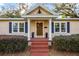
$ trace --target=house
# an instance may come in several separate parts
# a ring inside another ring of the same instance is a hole
[[[28,41],[29,41],[33,38],[47,38],[49,42],[50,41],[51,41],[54,36],[63,35],[64,35],[79,34],[79,18],[58,18],[58,14],[57,16],[54,12],[52,12],[44,6],[42,5],[37,5],[27,11],[23,16],[22,14],[22,18],[0,18],[0,35],[23,35],[28,37]]]

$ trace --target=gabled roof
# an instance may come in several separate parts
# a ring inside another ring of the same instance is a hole
[[[79,20],[79,18],[56,18],[54,19],[53,20],[57,19],[55,20]],[[0,20],[23,20],[25,18],[0,18]],[[56,17],[55,15],[54,17]],[[52,17],[52,16],[51,15],[51,17]]]
[[[37,8],[40,7],[47,11],[51,14],[55,13],[53,12],[43,5],[42,4],[38,4],[34,6],[28,10],[27,10],[26,14],[30,13],[31,12]]]
[[[11,20],[9,21],[14,20],[16,21],[20,20],[24,20],[24,18],[0,18],[0,21]]]
[[[53,20],[60,21],[79,21],[79,18],[57,18]]]

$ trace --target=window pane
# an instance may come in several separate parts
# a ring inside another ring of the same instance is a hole
[[[24,32],[24,28],[20,28],[19,30],[20,32]]]
[[[17,32],[18,30],[18,23],[14,23],[13,26],[13,32]]]
[[[18,30],[15,28],[14,27],[13,32],[17,32]]]
[[[59,28],[55,28],[55,32],[59,32]]]
[[[19,23],[19,30],[20,32],[24,32],[24,23]]]
[[[65,23],[61,23],[61,32],[65,32]]]
[[[22,27],[24,27],[24,23],[20,23],[20,25],[19,23],[20,27],[24,28]]]
[[[61,32],[65,32],[65,28],[61,28]]]
[[[55,23],[55,32],[59,32],[59,23]]]
[[[58,28],[59,27],[59,23],[55,23],[55,27]]]

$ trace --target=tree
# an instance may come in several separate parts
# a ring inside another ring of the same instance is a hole
[[[2,18],[17,18],[21,17],[19,10],[13,10],[9,11],[5,11],[7,12],[5,13],[4,14],[0,16]]]
[[[73,17],[71,18],[79,17],[76,13],[75,9],[76,11],[76,3],[62,3],[60,4],[55,4],[55,11],[54,9],[55,12],[63,14],[63,15]]]
[[[13,5],[9,5],[8,7],[4,6],[3,5],[1,9],[2,9],[0,16],[2,18],[10,18],[21,17],[19,9],[18,10],[15,6],[14,8]],[[16,5],[17,7],[17,4]]]
[[[28,4],[26,3],[20,3],[17,5],[19,5],[19,9],[21,16],[22,14],[23,16],[24,12],[25,14],[28,9]]]
[[[28,4],[22,3],[18,3],[16,4],[17,8],[13,7],[12,8],[9,4],[9,8],[8,6],[7,8],[3,6],[2,9],[2,11],[0,17],[5,18],[16,18],[21,17],[21,15],[27,11],[27,7],[26,9],[27,5]],[[13,5],[12,4],[12,6],[13,6]]]

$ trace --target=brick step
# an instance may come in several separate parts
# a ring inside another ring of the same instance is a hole
[[[41,39],[44,40],[48,40],[48,38],[30,38],[33,40],[37,40]]]
[[[29,41],[33,42],[48,42],[48,40],[44,39],[33,39]]]
[[[48,49],[48,47],[40,47],[42,48],[38,47],[31,47],[31,49]]]
[[[30,51],[30,53],[48,53],[48,51]]]
[[[48,42],[32,42],[32,45],[48,45]]]
[[[48,53],[31,53],[32,56],[48,56]]]
[[[48,47],[48,45],[31,45],[31,47],[38,47],[36,48],[41,47],[39,48],[44,47]]]
[[[35,38],[31,40],[31,47],[30,52],[32,56],[48,56],[48,52],[49,51],[48,47],[49,49],[48,44],[48,40],[44,38]]]
[[[31,52],[34,52],[43,53],[47,52],[47,54],[49,50],[47,49],[31,49],[30,53]]]

